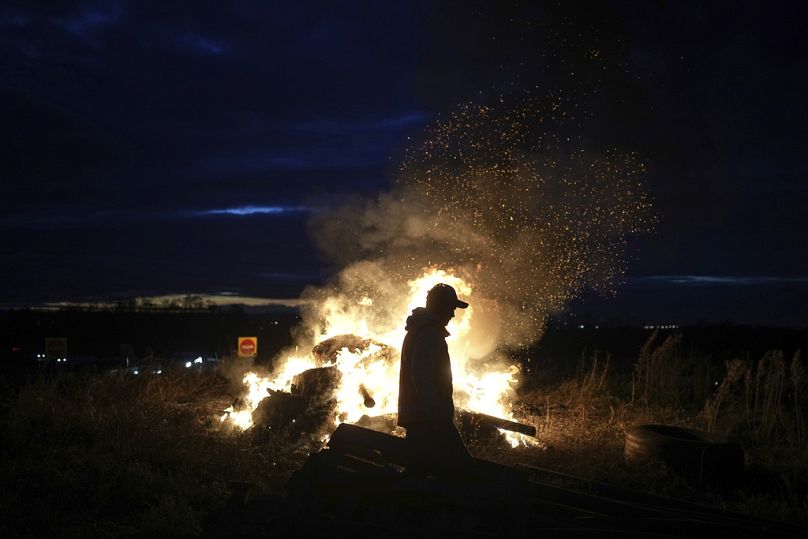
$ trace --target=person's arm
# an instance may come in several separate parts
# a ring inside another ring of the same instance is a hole
[[[451,419],[452,413],[450,409],[451,402],[448,406],[440,396],[436,386],[436,371],[443,338],[437,332],[424,328],[418,338],[414,340],[412,352],[412,382],[419,399],[422,404],[435,419]]]

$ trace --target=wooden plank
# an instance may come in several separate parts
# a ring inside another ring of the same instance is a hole
[[[473,422],[477,422],[490,427],[506,430],[534,437],[536,436],[536,429],[534,426],[520,423],[497,417],[486,414],[465,410],[460,410],[456,412],[458,416],[465,417]]]

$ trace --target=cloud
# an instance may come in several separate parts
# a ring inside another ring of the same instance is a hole
[[[84,37],[98,29],[116,23],[122,16],[124,11],[121,3],[114,1],[106,1],[96,5],[81,7],[78,12],[66,18],[59,18],[54,20],[55,23],[65,28],[73,34]]]
[[[28,16],[20,12],[13,11],[8,8],[4,8],[2,12],[0,12],[0,27],[23,27],[27,26],[30,20]]]
[[[808,277],[802,276],[748,276],[718,275],[652,275],[628,279],[631,284],[663,284],[694,287],[701,286],[760,286],[794,284],[808,284]]]
[[[277,216],[293,214],[304,214],[314,212],[314,208],[302,206],[269,205],[265,206],[246,205],[198,210],[171,210],[94,209],[92,210],[76,208],[68,211],[41,213],[17,213],[0,216],[0,227],[36,229],[43,230],[70,227],[90,227],[109,224],[142,223],[170,220],[181,218],[200,218],[222,216],[250,217],[255,216]]]
[[[249,205],[235,207],[205,210],[186,213],[186,215],[193,216],[205,216],[226,215],[241,216],[264,215],[273,215],[293,213],[306,213],[314,211],[312,208],[301,206],[258,206]]]
[[[413,127],[423,126],[427,120],[427,116],[422,111],[409,111],[397,115],[384,117],[351,119],[319,119],[300,123],[292,127],[292,130],[308,133],[333,134],[347,134],[380,131],[397,131]]]
[[[226,48],[223,42],[206,37],[193,33],[182,35],[178,40],[181,45],[197,52],[209,55],[218,56],[226,52]]]

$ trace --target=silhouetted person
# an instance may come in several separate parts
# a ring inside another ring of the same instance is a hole
[[[446,339],[449,334],[445,327],[454,316],[455,308],[468,308],[468,303],[459,300],[455,290],[447,284],[438,284],[427,293],[426,308],[417,307],[407,319],[407,334],[402,344],[398,412],[398,424],[407,430],[406,438],[413,448],[439,459],[467,458],[469,455],[453,422],[454,412],[451,365]]]

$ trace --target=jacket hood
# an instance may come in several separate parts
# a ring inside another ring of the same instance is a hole
[[[448,336],[449,334],[441,320],[432,312],[423,307],[418,307],[412,311],[412,314],[407,318],[405,330],[410,331],[429,325],[438,328],[444,336]]]

